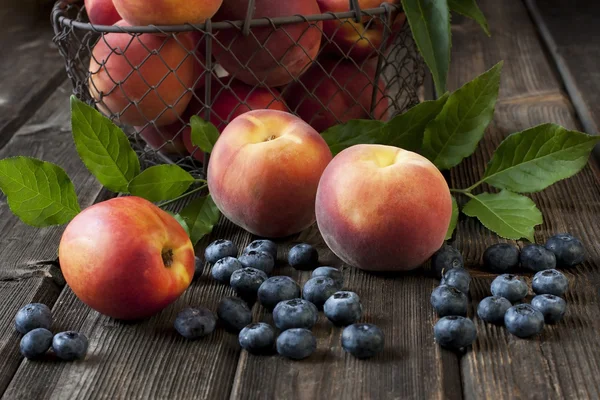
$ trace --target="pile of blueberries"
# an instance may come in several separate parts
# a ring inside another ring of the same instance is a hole
[[[80,333],[72,331],[61,332],[54,335],[50,330],[53,320],[52,313],[49,307],[43,304],[37,303],[33,303],[25,306],[19,310],[15,317],[15,329],[20,333],[24,335],[21,340],[20,345],[21,354],[28,359],[36,359],[41,357],[46,354],[51,347],[55,355],[62,360],[69,361],[83,359],[87,353],[88,345],[88,340],[86,336]]]
[[[309,357],[316,349],[316,339],[311,330],[318,320],[318,313],[321,309],[327,318],[337,326],[344,326],[341,342],[343,349],[358,358],[369,358],[382,351],[384,346],[384,335],[380,328],[372,324],[356,323],[361,317],[363,309],[359,296],[354,292],[342,290],[344,286],[343,274],[339,269],[325,266],[318,267],[318,251],[312,246],[305,243],[296,245],[288,253],[288,264],[298,270],[313,270],[311,278],[301,289],[297,282],[287,276],[268,276],[273,272],[277,255],[277,245],[271,240],[256,240],[249,244],[239,257],[236,245],[232,241],[220,239],[210,244],[205,251],[205,260],[212,265],[211,274],[215,280],[231,286],[239,297],[225,297],[219,303],[216,314],[206,308],[186,308],[179,313],[174,324],[176,330],[186,338],[194,340],[212,333],[216,327],[218,319],[227,331],[238,334],[239,343],[242,348],[253,354],[272,354],[275,350],[282,356],[297,360]],[[275,327],[263,322],[253,323],[251,308],[257,300],[263,307],[272,312]],[[197,256],[196,263],[196,276],[201,274],[203,263]],[[276,327],[280,332],[277,337]]]
[[[562,319],[566,311],[566,301],[562,298],[568,287],[568,279],[555,267],[568,268],[583,262],[586,255],[581,241],[569,234],[558,234],[550,238],[544,245],[530,244],[520,250],[516,246],[506,243],[495,244],[486,249],[483,256],[483,263],[486,269],[501,274],[492,281],[491,288],[492,296],[484,298],[478,305],[477,314],[480,319],[486,322],[498,325],[504,325],[511,334],[521,338],[531,337],[541,332],[545,324],[554,324]],[[475,326],[467,316],[468,297],[471,278],[467,270],[463,266],[463,258],[458,250],[446,244],[432,257],[432,270],[442,278],[441,283],[431,294],[431,303],[440,319],[434,327],[434,338],[441,346],[456,350],[469,346],[476,338],[477,334]],[[520,268],[526,271],[535,272],[532,282],[532,288],[535,295],[530,304],[522,303],[530,290],[523,277],[515,275],[509,272],[516,272]]]

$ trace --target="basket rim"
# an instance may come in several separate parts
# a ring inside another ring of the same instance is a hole
[[[52,19],[56,26],[71,27],[86,31],[100,33],[129,33],[133,34],[150,33],[158,34],[167,33],[194,32],[233,29],[241,30],[246,26],[251,27],[280,26],[298,23],[357,18],[356,11],[331,12],[309,15],[295,15],[271,18],[267,17],[257,18],[249,20],[247,25],[245,20],[212,22],[210,19],[201,24],[135,26],[125,27],[109,25],[95,25],[89,22],[83,22],[68,17],[65,13],[69,5],[68,0],[60,0],[55,3],[52,13]],[[359,9],[361,16],[371,17],[393,12],[401,12],[403,7],[399,4],[382,3],[380,7],[367,9]]]

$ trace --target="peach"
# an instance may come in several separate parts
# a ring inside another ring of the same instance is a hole
[[[178,120],[170,125],[159,127],[150,124],[140,127],[135,127],[136,131],[140,136],[152,149],[157,150],[163,153],[183,156],[187,154],[187,149],[184,143],[183,137],[183,133],[186,128],[186,124]]]
[[[313,224],[315,220],[315,199],[318,183],[323,171],[333,157],[324,139],[305,122],[290,113],[274,110],[255,110],[240,115],[225,128],[213,149],[208,167],[208,186],[215,203],[222,213],[234,223],[256,235],[270,238],[283,237],[299,232]]]
[[[169,214],[148,201],[137,196],[115,198],[94,205],[84,210],[69,223],[62,236],[59,247],[59,258],[61,269],[68,284],[79,299],[98,312],[117,319],[129,320],[145,318],[154,315],[178,298],[189,286],[193,278],[195,261],[193,246],[183,227]]]
[[[361,269],[375,271],[404,271],[414,269],[426,261],[443,243],[451,217],[452,203],[448,185],[440,172],[430,161],[418,154],[390,146],[376,145],[356,145],[339,153],[325,170],[319,184],[316,200],[316,214],[318,226],[325,242],[334,253],[347,264]]]
[[[301,23],[284,25],[274,30],[271,26],[265,27],[253,28],[250,35],[244,37],[239,29],[230,29],[220,30],[216,36],[217,41],[214,45],[215,58],[232,76],[250,85],[277,86],[285,85],[302,74],[317,56],[321,42],[321,22],[311,24]],[[256,0],[254,18],[275,17],[298,15],[311,15],[320,13],[316,0]],[[248,0],[224,0],[223,5],[215,17],[215,21],[234,20],[241,20],[245,18]]]
[[[124,33],[108,33],[94,47],[89,69],[91,74],[89,82],[90,95],[98,102],[98,109],[106,115],[118,115],[118,120],[123,124],[141,126],[152,120],[158,126],[168,125],[176,121],[188,105],[192,94],[190,89],[194,84],[195,64],[193,57],[189,56],[186,47],[191,45],[189,35],[179,35],[178,39],[150,34],[132,35]],[[116,26],[130,26],[121,20]]]
[[[87,13],[89,19],[92,24],[101,25],[112,25],[121,20],[121,18],[116,9],[113,3],[113,0],[85,0],[85,9]]]
[[[322,59],[316,63],[301,77],[299,82],[295,82],[286,87],[283,93],[284,98],[290,109],[310,124],[317,131],[322,132],[334,125],[354,119],[372,118],[383,120],[387,119],[389,104],[388,99],[385,95],[385,88],[383,81],[379,80],[376,92],[376,106],[372,116],[369,116],[376,68],[376,59],[366,61],[358,66],[350,60],[336,60]]]
[[[155,25],[170,25],[199,24],[214,16],[217,11],[222,4],[222,0],[154,0],[150,1],[144,0],[113,0],[116,8],[121,16],[129,23],[136,26]]]

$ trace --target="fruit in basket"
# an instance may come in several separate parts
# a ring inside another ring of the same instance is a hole
[[[108,33],[95,44],[90,62],[90,70],[89,88],[91,96],[97,101],[99,110],[107,115],[117,115],[122,124],[137,126],[143,126],[151,120],[159,127],[176,122],[187,106],[192,96],[190,89],[194,84],[195,63],[182,43],[190,46],[191,36],[184,34],[178,36],[179,41],[174,38],[150,34],[143,34],[135,36],[125,33]],[[125,27],[130,25],[121,20],[115,25]]]
[[[192,24],[199,24],[214,16],[217,11],[222,4],[222,0],[154,0],[150,2],[143,0],[113,0],[116,8],[123,19],[133,25],[141,26],[150,25],[182,25],[187,23]]]
[[[418,154],[390,146],[376,145],[357,145],[340,152],[325,170],[318,187],[316,202],[316,213],[318,226],[326,243],[333,252],[347,264],[366,270],[379,271],[400,271],[414,269],[430,258],[442,245],[449,225],[452,207],[449,189],[444,177],[432,163]]]
[[[233,222],[250,232],[262,237],[283,237],[299,232],[312,224],[315,219],[315,196],[319,180],[323,171],[332,158],[331,151],[322,137],[300,118],[286,112],[271,110],[254,110],[246,113],[236,118],[225,128],[213,149],[208,167],[208,185],[214,201],[223,214]]]
[[[250,85],[260,84],[271,87],[284,85],[301,75],[317,56],[321,43],[321,35],[322,22],[311,23],[304,22],[284,25],[275,29],[271,26],[252,28],[252,33],[244,37],[239,29],[220,30],[216,35],[217,42],[213,46],[217,62],[234,77]],[[288,17],[296,15],[310,15],[321,14],[316,0],[256,0],[253,17],[257,19],[262,18]],[[245,20],[249,0],[224,0],[223,5],[215,16],[214,21],[237,20]]]
[[[138,197],[131,196],[111,199],[94,205],[84,210],[71,221],[64,232],[59,245],[59,257],[61,269],[68,284],[80,300],[101,313],[117,319],[130,320],[148,317],[156,313],[178,298],[190,284],[194,274],[195,262],[193,245],[182,226],[170,215],[148,201]]]
[[[99,25],[112,25],[122,19],[115,7],[112,0],[85,0],[85,9],[88,16],[89,20],[92,24]]]
[[[397,34],[403,28],[406,18],[404,13],[393,12],[391,32],[388,32],[388,38],[382,48],[382,44],[386,27],[385,16],[372,17],[364,16],[359,23],[352,18],[329,20],[323,22],[323,30],[327,41],[333,41],[326,45],[325,52],[361,60],[377,55],[378,48],[384,50],[390,46]],[[317,0],[322,13],[333,12],[346,12],[351,11],[349,0]],[[364,10],[379,7],[382,3],[399,4],[400,0],[358,0],[359,7]]]
[[[183,155],[187,154],[187,149],[184,144],[183,137],[184,124],[179,120],[169,125],[161,127],[159,127],[149,124],[145,126],[135,128],[140,137],[153,149],[166,154]]]
[[[333,126],[354,119],[369,118],[376,68],[376,59],[368,60],[358,66],[353,62],[348,60],[340,60],[320,59],[301,77],[299,82],[292,83],[283,91],[285,100],[291,110],[297,114],[320,133]],[[373,113],[373,118],[383,120],[387,119],[389,104],[388,99],[385,95],[385,86],[382,80],[378,81],[375,102],[376,106]]]

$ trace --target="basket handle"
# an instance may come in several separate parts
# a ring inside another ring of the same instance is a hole
[[[361,10],[358,0],[349,0],[350,9],[352,12],[353,10],[355,14],[354,19],[357,23],[361,21],[361,15],[362,17]]]
[[[245,18],[242,27],[242,34],[247,37],[250,33],[250,29],[251,21],[254,15],[255,9],[255,0],[248,0],[248,5]]]

